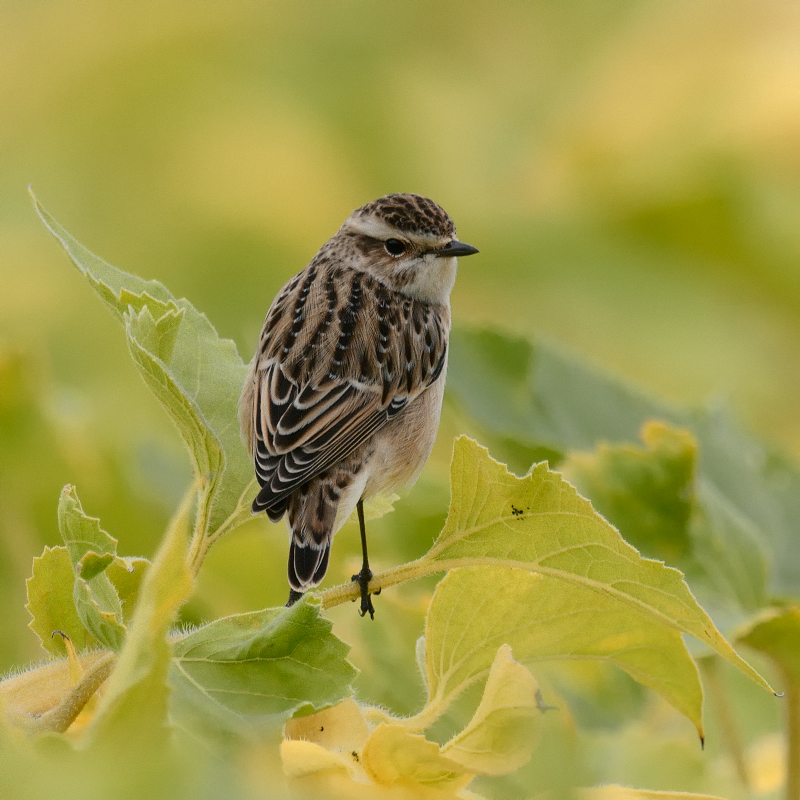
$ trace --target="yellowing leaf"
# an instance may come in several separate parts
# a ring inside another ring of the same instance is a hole
[[[680,483],[680,455],[659,445],[643,451],[634,444],[647,420],[659,419],[692,431],[699,444],[700,456],[697,467],[697,494],[706,508],[711,499],[724,513],[709,520],[713,525],[690,531],[698,564],[685,565],[690,585],[698,591],[710,592],[724,619],[731,600],[747,611],[761,606],[766,595],[795,596],[800,586],[800,561],[792,555],[800,508],[800,469],[742,432],[719,406],[690,413],[658,403],[634,388],[544,341],[513,338],[495,331],[461,329],[453,331],[447,390],[510,456],[522,451],[517,459],[524,470],[532,461],[560,459],[571,451],[590,451],[604,441],[616,455],[606,459],[601,445],[597,455],[616,472],[615,479],[590,488],[579,480],[579,490],[595,500],[595,490],[617,494],[596,507],[622,530],[623,536],[652,558],[686,550],[686,536],[678,532],[678,547],[666,537],[671,523],[652,502],[663,503],[669,482]],[[649,549],[630,526],[634,503],[643,507],[643,532],[657,536],[656,550]],[[619,496],[620,478],[639,494],[638,502]],[[660,460],[668,472],[634,463],[638,457]],[[680,497],[668,502],[680,512]]]
[[[537,701],[538,684],[527,669],[513,660],[511,647],[503,645],[498,650],[490,671],[481,701],[470,723],[441,749],[442,754],[474,773],[485,775],[502,775],[513,771],[528,761],[536,739],[537,725],[541,713]]]
[[[389,513],[394,511],[394,503],[401,499],[395,492],[388,494],[380,494],[364,502],[364,511],[365,521],[368,521],[380,518]]]
[[[363,798],[367,800],[446,800],[450,798],[479,798],[463,788],[473,775],[454,761],[442,756],[437,745],[419,736],[414,736],[395,725],[380,725],[370,736],[363,710],[350,698],[336,705],[316,713],[289,720],[284,729],[286,738],[280,747],[283,769],[292,786],[301,796],[348,800]]]
[[[0,682],[0,708],[13,720],[35,722],[58,706],[70,693],[74,686],[74,682],[70,663],[67,658],[63,658],[8,678]],[[95,650],[78,656],[80,667],[85,673],[107,659],[108,651]]]
[[[299,778],[327,771],[342,771],[352,778],[364,772],[361,763],[361,752],[370,732],[359,707],[351,697],[340,703],[312,714],[288,720],[284,729],[285,740],[281,743],[281,756],[284,772],[289,778]]]
[[[627,604],[577,583],[566,583],[555,578],[511,568],[488,566],[453,570],[439,583],[429,608],[425,640],[425,669],[429,686],[429,704],[419,716],[421,725],[440,714],[463,689],[486,676],[500,646],[509,643],[517,659],[529,665],[561,658],[587,658],[616,665],[644,685],[654,689],[694,723],[702,738],[702,690],[696,665],[688,653],[679,632],[668,625],[656,624]]]
[[[284,772],[288,778],[300,778],[320,772],[341,770],[349,774],[353,774],[353,768],[349,760],[315,743],[303,740],[284,740],[281,744],[281,756]]]
[[[544,464],[536,465],[529,474],[521,479],[509,473],[505,466],[491,458],[485,448],[464,436],[456,441],[451,471],[452,498],[449,515],[440,537],[416,569],[421,573],[432,568],[445,569],[482,564],[512,566],[574,583],[628,606],[643,615],[649,624],[663,625],[697,637],[766,689],[772,690],[760,675],[733,650],[692,595],[680,572],[656,561],[644,558],[568,483]]]
[[[351,697],[341,702],[315,713],[288,720],[284,728],[285,738],[293,740],[302,740],[315,743],[330,750],[337,750],[349,752],[355,751],[360,752],[369,735],[369,729],[360,708]]]
[[[27,609],[32,617],[29,626],[39,638],[44,649],[56,656],[64,656],[66,652],[63,638],[51,635],[57,630],[63,631],[71,640],[79,652],[95,644],[95,640],[88,632],[78,616],[73,601],[73,588],[75,577],[66,548],[62,546],[52,548],[46,547],[41,557],[33,558],[33,576],[26,581],[28,600]]]
[[[463,766],[443,756],[437,744],[426,740],[423,736],[409,733],[402,725],[381,724],[373,732],[365,744],[362,757],[364,769],[375,783],[387,786],[418,784],[425,788],[434,788],[442,790],[458,791],[470,781],[474,773],[466,770]]]

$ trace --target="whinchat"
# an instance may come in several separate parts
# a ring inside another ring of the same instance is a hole
[[[453,221],[441,207],[428,198],[413,194],[389,194],[355,210],[309,264],[285,285],[270,305],[240,401],[239,419],[261,489],[252,505],[253,514],[265,511],[273,522],[286,515],[291,541],[288,560],[289,605],[321,581],[326,573],[333,536],[357,507],[361,530],[363,566],[356,579],[361,587],[361,614],[373,615],[362,501],[413,484],[430,454],[437,433],[443,397],[451,322],[450,295],[457,273],[457,257],[477,253],[478,249],[457,240]]]

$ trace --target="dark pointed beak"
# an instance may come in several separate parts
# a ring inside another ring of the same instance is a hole
[[[478,253],[478,249],[470,245],[457,240],[453,240],[443,247],[439,249],[431,251],[436,257],[450,257],[467,256]]]

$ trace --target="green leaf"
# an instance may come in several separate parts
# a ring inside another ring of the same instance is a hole
[[[76,611],[73,598],[74,573],[66,547],[58,546],[53,548],[45,547],[42,556],[33,559],[33,575],[26,581],[28,601],[26,607],[32,617],[29,626],[39,638],[43,648],[55,656],[64,658],[67,652],[62,637],[51,635],[57,630],[64,632],[79,652],[96,644],[94,638],[88,633]]]
[[[59,529],[67,549],[75,577],[73,599],[77,613],[84,626],[97,641],[109,648],[119,651],[125,638],[125,629],[120,599],[113,584],[100,566],[108,566],[116,555],[116,540],[101,529],[99,519],[90,517],[84,513],[74,487],[68,485],[62,491],[58,508]],[[86,576],[81,572],[87,567]]]
[[[171,679],[176,692],[174,711],[178,719],[194,711],[228,717],[232,714],[251,716],[285,714],[304,704],[310,704],[318,708],[346,697],[356,672],[346,658],[349,647],[331,633],[331,623],[320,616],[318,603],[308,597],[288,608],[275,608],[223,618],[200,628],[173,643],[174,658]]]
[[[538,724],[541,714],[537,697],[539,692],[538,685],[528,670],[513,660],[511,647],[504,643],[498,650],[491,667],[481,701],[470,723],[458,734],[440,749],[442,754],[473,772],[483,775],[501,775],[514,771],[528,761],[538,733]]]
[[[529,475],[519,479],[491,457],[486,449],[464,436],[456,441],[451,471],[452,498],[448,517],[440,537],[422,561],[442,569],[476,565],[514,566],[579,585],[621,603],[644,616],[652,624],[663,625],[701,640],[765,688],[770,688],[761,676],[736,654],[692,595],[680,572],[659,562],[644,558],[557,473],[548,470],[546,464],[536,465]]]
[[[224,470],[225,458],[221,444],[207,423],[198,407],[176,381],[167,365],[158,355],[163,341],[169,344],[182,322],[184,314],[167,314],[156,322],[146,306],[137,314],[126,314],[125,319],[130,353],[146,384],[160,401],[178,429],[188,448],[195,474],[209,477],[209,493],[212,497]],[[149,344],[149,348],[141,342]]]
[[[249,501],[254,490],[252,465],[240,438],[237,415],[238,400],[247,369],[231,340],[221,339],[207,318],[184,299],[177,299],[158,281],[147,281],[107,264],[74,239],[34,198],[37,211],[45,224],[61,243],[73,261],[101,298],[125,325],[129,349],[142,376],[175,423],[189,450],[195,471],[207,481],[206,494],[201,499],[202,530],[208,535],[224,532],[249,518]]]
[[[780,608],[769,609],[758,616],[740,634],[738,641],[767,655],[778,665],[788,681],[800,688],[800,605],[795,604]]]
[[[771,524],[767,527],[772,551],[771,578],[770,584],[773,594],[779,597],[800,596],[800,558],[797,558],[797,533],[800,528],[800,468],[782,454],[773,451],[767,453],[764,459],[763,473],[766,484],[769,501],[765,506],[770,516]]]
[[[744,551],[739,559],[745,566],[768,552],[767,589],[772,596],[787,597],[800,595],[800,561],[797,557],[797,532],[800,528],[800,468],[785,456],[767,448],[746,433],[721,409],[713,409],[708,413],[697,416],[693,423],[700,445],[699,477],[701,489],[704,483],[719,497],[724,497],[739,536],[739,543],[731,542],[733,548],[740,549],[748,541],[759,541],[760,550],[753,552],[753,548]]]
[[[625,539],[649,557],[661,558],[684,571],[691,585],[716,607],[725,606],[751,611],[763,605],[766,596],[767,560],[763,543],[749,518],[738,511],[710,480],[704,477],[696,481],[697,442],[691,432],[659,421],[645,423],[641,436],[644,446],[625,443],[611,444],[601,443],[593,453],[574,453],[569,455],[563,467],[566,474],[599,512],[617,527]]]
[[[448,377],[448,394],[509,452],[509,439],[527,447],[527,453],[558,463],[569,451],[590,451],[601,443],[637,443],[640,429],[648,420],[659,419],[691,431],[699,444],[696,493],[701,502],[715,505],[705,516],[705,526],[688,528],[689,539],[697,539],[697,553],[703,563],[684,564],[692,586],[722,606],[736,604],[747,611],[760,603],[766,591],[785,596],[800,594],[800,560],[793,557],[800,512],[800,470],[783,457],[770,451],[738,428],[719,408],[690,412],[658,403],[642,392],[542,340],[532,342],[495,332],[462,329],[453,332]],[[714,551],[724,554],[727,564],[715,562]]]
[[[529,572],[495,566],[454,569],[438,584],[427,616],[425,642],[425,667],[429,689],[429,711],[423,711],[420,717],[441,713],[461,691],[486,677],[500,645],[510,644],[517,659],[534,668],[539,663],[562,659],[590,659],[618,666],[643,685],[656,691],[691,720],[702,739],[702,690],[696,666],[686,649],[679,631],[670,625],[654,621],[626,603],[583,585]]]
[[[645,447],[627,443],[615,444],[601,443],[593,453],[571,453],[563,466],[564,473],[583,495],[590,498],[595,509],[617,527],[626,540],[646,555],[674,562],[687,557],[691,549],[689,525],[694,503],[694,486],[697,445],[690,431],[671,427],[661,421],[650,421],[644,425],[640,436]]]
[[[734,505],[708,481],[699,479],[697,489],[697,505],[691,524],[692,557],[681,565],[701,592],[708,593],[710,602],[730,604],[731,600],[744,612],[757,610],[767,603],[768,559],[767,549],[754,522],[738,512]]]
[[[31,192],[36,210],[46,227],[60,242],[71,259],[87,279],[100,297],[120,320],[133,298],[151,298],[159,302],[159,308],[174,307],[174,299],[168,291],[160,282],[153,280],[145,280],[114,267],[92,253],[69,234],[41,205],[38,200]]]
[[[91,553],[98,555],[111,554],[113,558],[116,554],[117,540],[101,529],[99,519],[90,517],[84,513],[74,487],[67,485],[62,491],[59,503],[59,512],[60,524],[64,524],[61,531],[73,568],[77,568],[86,554]]]
[[[531,447],[545,447],[560,455],[569,450],[591,450],[599,440],[636,442],[644,421],[652,418],[673,419],[675,415],[671,410],[633,390],[623,383],[588,367],[550,344],[538,340],[534,345],[526,339],[511,337],[494,331],[457,329],[452,333],[448,371],[448,391],[468,413],[489,431],[525,443]]]
[[[168,679],[171,655],[167,634],[179,608],[192,592],[193,580],[186,563],[188,542],[189,514],[194,495],[188,495],[170,525],[151,566],[147,571],[139,595],[137,611],[116,665],[108,681],[94,720],[87,734],[90,744],[103,748],[124,748],[135,753],[137,744],[157,748],[164,743],[167,729]]]
[[[122,606],[123,620],[126,624],[132,619],[136,606],[143,579],[152,563],[147,559],[138,557],[118,558],[107,568],[106,573],[116,589]]]
[[[92,579],[106,570],[114,560],[114,555],[107,553],[101,556],[89,550],[81,559],[78,565],[78,571],[82,578],[88,581]]]

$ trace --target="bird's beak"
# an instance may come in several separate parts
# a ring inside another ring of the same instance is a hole
[[[430,251],[437,257],[450,257],[467,256],[478,253],[478,249],[470,245],[457,240],[453,240],[443,247],[436,250]]]

